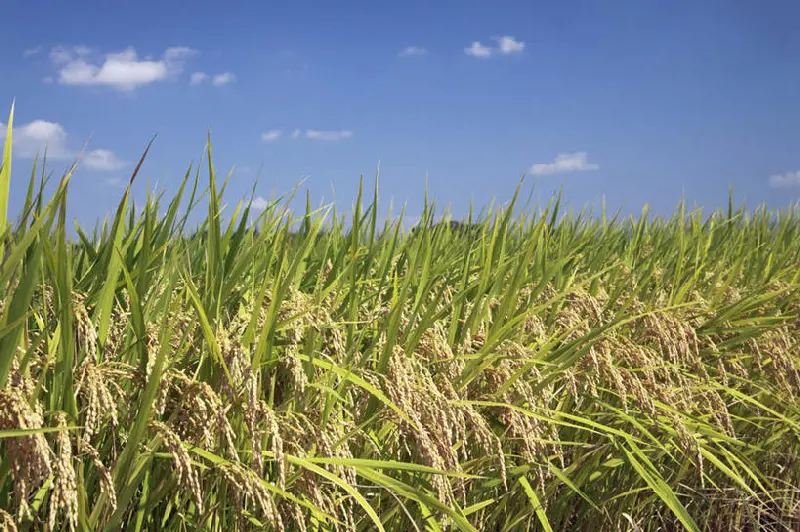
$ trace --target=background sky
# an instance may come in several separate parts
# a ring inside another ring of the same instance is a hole
[[[800,198],[800,3],[795,0],[659,1],[405,1],[179,2],[174,0],[34,1],[3,0],[0,5],[4,25],[0,37],[0,110],[17,100],[12,205],[21,205],[33,155],[47,143],[53,171],[62,172],[88,139],[89,144],[70,191],[70,215],[86,226],[112,211],[140,153],[153,134],[159,135],[134,190],[140,202],[149,180],[171,193],[191,162],[199,160],[210,127],[216,166],[221,175],[237,165],[225,197],[234,202],[249,193],[261,167],[257,195],[286,192],[303,177],[315,203],[335,199],[341,209],[351,207],[360,174],[372,181],[379,162],[382,207],[407,202],[409,215],[420,212],[426,179],[431,194],[461,217],[472,199],[477,206],[509,199],[523,173],[544,199],[563,185],[566,200],[574,207],[597,206],[604,195],[609,208],[635,213],[646,203],[667,215],[681,197],[709,209],[727,204],[729,184],[738,200],[784,208]]]

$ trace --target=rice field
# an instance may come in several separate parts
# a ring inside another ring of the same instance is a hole
[[[378,193],[359,195],[348,211],[330,207],[293,212],[291,196],[278,198],[256,214],[247,201],[229,204],[224,198],[226,180],[216,175],[209,143],[202,165],[189,168],[173,197],[152,193],[145,205],[133,208],[129,185],[111,218],[93,228],[74,230],[65,213],[74,166],[44,191],[48,174],[42,161],[34,162],[29,183],[11,182],[11,119],[0,176],[0,504],[0,525],[9,530],[396,530],[409,531],[468,530],[799,530],[800,518],[800,212],[736,206],[706,214],[679,204],[671,218],[572,212],[557,197],[540,209],[526,203],[523,184],[506,202],[469,215],[469,231],[437,222],[437,204],[426,199],[417,231],[405,232],[401,216],[378,217]],[[20,216],[9,220],[9,186],[27,188]],[[205,220],[199,228],[187,226],[190,213],[201,211]]]

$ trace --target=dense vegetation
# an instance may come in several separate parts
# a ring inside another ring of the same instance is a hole
[[[45,172],[35,163],[21,216],[8,222],[11,134],[10,119],[0,180],[0,519],[9,529],[178,530],[290,529],[295,530],[670,530],[782,530],[800,526],[800,318],[800,217],[796,208],[781,213],[733,207],[706,216],[679,206],[672,218],[621,219],[564,212],[557,198],[541,212],[514,200],[475,216],[468,232],[433,225],[434,203],[426,203],[419,231],[405,235],[400,218],[377,219],[377,192],[365,208],[360,196],[345,216],[332,207],[293,215],[286,197],[255,214],[245,202],[221,215],[224,187],[216,180],[209,148],[203,168],[188,171],[172,200],[152,194],[142,209],[133,209],[127,188],[111,220],[72,239],[65,217],[71,168],[50,197],[44,197]],[[199,236],[188,237],[187,218],[193,209],[208,209]]]

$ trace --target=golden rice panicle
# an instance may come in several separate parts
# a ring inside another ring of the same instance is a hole
[[[244,406],[244,419],[252,449],[251,468],[259,475],[263,475],[262,438],[262,431],[259,425],[261,414],[261,406],[258,396],[258,377],[253,373],[251,368],[248,367],[245,374],[245,389],[247,401]]]
[[[145,376],[147,380],[149,380],[155,365],[157,353],[160,351],[160,344],[159,335],[160,325],[153,323],[149,323],[145,325],[146,331],[146,350],[147,360],[145,366]]]
[[[57,453],[54,465],[54,472],[53,487],[50,494],[49,517],[49,528],[54,531],[59,510],[63,510],[63,518],[71,531],[77,529],[78,515],[77,484],[75,471],[72,463],[73,457],[69,433],[66,429],[57,433],[56,440]],[[60,427],[67,427],[67,415],[59,411],[56,415],[56,424]]]
[[[303,509],[297,504],[286,500],[282,500],[279,505],[279,513],[285,516],[288,516],[290,521],[295,525],[296,529],[300,532],[308,532],[307,522],[308,520]]]
[[[17,525],[14,521],[14,519],[11,514],[0,508],[0,530],[7,532],[17,532]]]
[[[330,515],[335,516],[339,514],[339,509],[330,490],[320,488],[325,486],[320,483],[314,474],[307,470],[303,470],[300,474],[298,480],[298,490],[307,495],[316,507]]]
[[[767,362],[764,366],[783,391],[793,398],[800,396],[800,360],[792,354],[797,353],[797,339],[793,338],[788,328],[784,326],[778,329],[767,331],[755,340],[760,360]]]
[[[285,477],[284,442],[282,437],[277,413],[258,397],[258,377],[249,366],[245,371],[246,382],[245,387],[246,399],[243,403],[243,415],[252,451],[251,467],[259,476],[263,476],[264,466],[262,448],[265,435],[271,438],[271,449],[273,453],[278,485],[282,490],[285,486]]]
[[[355,427],[352,422],[347,419],[347,414],[341,409],[330,417],[324,427],[315,419],[309,419],[305,416],[298,416],[298,425],[302,435],[298,443],[305,448],[316,448],[316,455],[322,457],[352,459],[353,455],[344,436],[348,432],[353,431]],[[309,493],[312,497],[326,502],[326,506],[345,523],[345,530],[355,530],[353,511],[355,503],[351,496],[340,496],[338,488],[332,485],[330,489],[325,489],[325,495],[320,489],[317,494]],[[322,467],[345,481],[349,485],[354,486],[358,485],[357,473],[355,468],[338,464],[323,464]],[[339,504],[334,503],[338,498]]]
[[[297,342],[293,341],[286,345],[283,353],[282,362],[284,366],[290,373],[293,379],[294,388],[296,395],[302,395],[308,382],[306,374],[300,359],[299,346]]]
[[[98,365],[92,357],[86,357],[83,362],[76,370],[76,395],[80,403],[83,414],[83,442],[88,444],[104,422],[108,421],[112,428],[117,428],[119,421],[119,408],[125,404],[127,395],[119,383],[131,380],[135,373],[135,369],[121,362],[109,361]]]
[[[85,296],[77,292],[72,292],[73,306],[73,313],[75,321],[77,346],[81,349],[85,357],[90,358],[97,363],[98,359],[98,341],[97,332],[89,316],[85,303]]]
[[[217,341],[220,347],[221,353],[230,377],[230,382],[227,378],[223,380],[222,385],[223,395],[226,395],[229,400],[234,401],[241,391],[244,384],[245,374],[250,364],[249,357],[241,344],[238,340],[246,327],[246,323],[242,323],[241,320],[236,320],[231,326],[231,330],[221,327],[217,329],[216,333]]]
[[[720,392],[713,390],[703,390],[698,395],[698,405],[706,407],[716,425],[728,436],[735,437],[735,431],[729,409],[722,397]]]
[[[0,530],[7,532],[17,532],[17,527],[12,515],[0,508]]]
[[[177,416],[173,427],[179,439],[198,446],[209,451],[214,450],[217,445],[234,461],[238,461],[238,455],[235,444],[236,436],[226,414],[234,404],[225,405],[208,383],[190,378],[178,370],[169,373],[172,385],[168,396],[165,414]]]
[[[192,497],[197,508],[198,513],[202,515],[204,513],[203,500],[199,473],[192,465],[190,456],[177,434],[166,425],[157,421],[152,421],[151,424],[156,431],[161,435],[163,439],[168,451],[171,455],[177,482],[184,489],[188,491]]]
[[[700,449],[700,445],[697,438],[675,412],[670,411],[666,411],[665,415],[672,423],[673,428],[676,432],[677,437],[676,442],[678,446],[685,455],[694,461],[698,475],[702,487],[705,487],[704,464],[703,456]]]
[[[15,499],[18,507],[18,519],[32,518],[27,498],[31,492],[39,487],[52,473],[52,453],[43,434],[39,433],[19,437],[7,438],[2,442],[5,446],[6,460],[10,460]],[[19,390],[7,389],[0,389],[0,430],[31,429],[44,428],[41,410],[32,408]]]
[[[228,463],[217,467],[226,481],[238,515],[243,518],[248,500],[252,500],[255,507],[259,509],[261,514],[275,530],[284,530],[283,520],[273,497],[263,485],[260,478],[252,471],[237,464]]]
[[[227,413],[234,405],[217,408],[215,417],[216,429],[220,442],[220,446],[225,448],[228,458],[237,462],[240,460],[236,447],[236,435],[227,417]]]
[[[593,296],[582,290],[578,290],[569,294],[562,301],[555,303],[561,305],[556,313],[555,322],[558,329],[563,331],[572,330],[566,337],[567,341],[589,333],[592,327],[604,322],[604,313],[601,303]],[[555,296],[553,289],[544,291],[540,298],[543,302]]]
[[[36,382],[30,375],[30,371],[24,374],[21,370],[19,356],[14,356],[11,361],[10,371],[8,380],[9,388],[19,391],[23,396],[28,397],[32,395],[36,386]],[[22,349],[18,347],[18,351],[21,353]]]
[[[470,390],[470,393],[482,399],[486,398],[493,400],[500,399],[502,403],[510,405],[525,405],[524,408],[534,410],[541,408],[548,408],[548,404],[552,398],[552,388],[546,386],[540,393],[535,393],[528,378],[540,376],[535,367],[528,368],[529,354],[523,347],[513,342],[505,342],[497,349],[509,357],[502,360],[493,367],[487,368],[483,374],[483,389]],[[507,407],[494,407],[507,431],[510,440],[522,444],[519,452],[527,462],[536,462],[538,456],[545,454],[553,454],[562,459],[562,452],[559,445],[554,440],[553,444],[544,443],[549,438],[553,431],[551,424],[535,416],[530,416],[516,409]],[[507,446],[512,446],[507,439]],[[505,388],[501,395],[501,388]],[[527,370],[520,374],[523,369]]]
[[[514,449],[516,453],[521,454],[524,460],[529,462],[536,461],[536,457],[546,449],[541,441],[545,435],[549,435],[550,429],[547,423],[539,419],[533,418],[514,409],[506,407],[500,407],[495,409],[503,425],[508,431],[506,443],[508,451]],[[521,448],[515,450],[517,442],[521,444]]]
[[[332,319],[328,316],[323,333],[323,347],[322,351],[336,361],[344,360],[346,355],[346,336],[341,326],[334,325]]]
[[[644,331],[643,337],[644,341],[654,341],[664,359],[693,372],[701,379],[708,380],[709,376],[703,363],[700,352],[700,343],[694,329],[690,324],[676,316],[661,311],[656,313],[649,313],[642,319]]]
[[[474,437],[479,446],[487,456],[496,455],[496,459],[500,475],[504,488],[508,490],[508,484],[506,462],[505,454],[501,440],[491,429],[482,415],[474,409],[470,407],[465,407],[464,412],[471,429]]]
[[[116,492],[111,472],[103,463],[97,450],[88,443],[82,443],[80,447],[82,451],[88,455],[92,462],[99,477],[99,481],[101,492],[107,497],[111,511],[114,512],[117,507],[117,501]]]
[[[718,378],[723,386],[728,387],[729,385],[729,375],[725,363],[724,358],[720,356],[717,360],[716,366]]]
[[[278,485],[281,489],[285,488],[286,471],[284,453],[284,444],[281,436],[277,417],[275,412],[262,402],[261,409],[264,421],[267,428],[267,433],[271,436],[272,448],[277,475]]]
[[[547,337],[547,328],[545,322],[542,317],[536,314],[530,314],[525,319],[523,323],[522,331],[524,335],[525,342],[529,344],[534,343],[541,343],[545,341]]]
[[[318,288],[323,286],[328,279],[330,275],[333,270],[333,262],[329,257],[322,266],[318,269],[317,276],[316,285]]]
[[[423,366],[413,363],[413,355],[407,354],[399,346],[395,346],[390,357],[386,375],[385,386],[389,398],[407,414],[415,426],[411,426],[402,420],[398,421],[406,438],[416,442],[414,446],[423,457],[429,467],[447,471],[456,471],[460,469],[460,465],[452,445],[453,423],[445,401],[441,394],[436,398],[436,388]],[[433,475],[431,482],[438,497],[443,501],[450,501],[453,497],[452,489],[448,480],[441,475]]]
[[[442,375],[447,377],[451,381],[457,378],[459,374],[463,371],[464,363],[456,358],[452,347],[449,343],[445,324],[440,320],[434,323],[422,333],[416,351],[420,358],[428,362],[437,364],[437,375]]]
[[[347,414],[342,408],[331,415],[324,427],[313,420],[307,420],[306,425],[308,434],[313,436],[314,441],[309,443],[316,443],[319,449],[319,454],[324,457],[350,459],[354,458],[346,438],[347,433],[356,430],[354,425]],[[352,467],[335,464],[325,464],[325,468],[342,478],[350,485],[358,484],[356,469]]]

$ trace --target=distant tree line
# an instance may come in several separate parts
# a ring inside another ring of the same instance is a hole
[[[461,235],[468,235],[477,236],[483,231],[483,225],[479,224],[460,221],[447,221],[445,222],[439,222],[431,226],[430,229],[434,231],[441,230],[445,230],[449,228],[450,232]],[[417,225],[412,230],[412,235],[418,233],[422,226]]]

